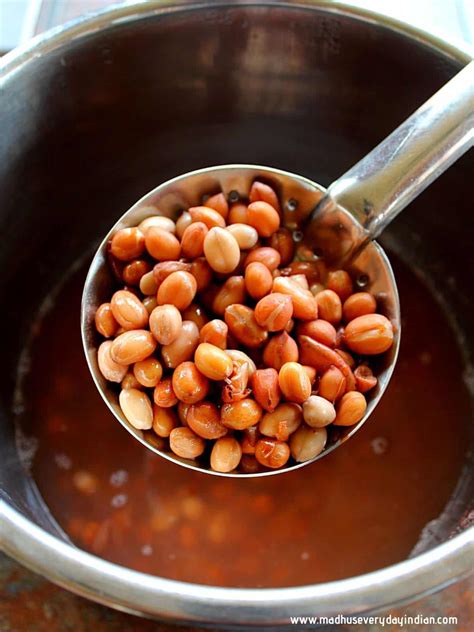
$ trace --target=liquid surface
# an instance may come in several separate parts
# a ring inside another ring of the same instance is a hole
[[[107,559],[149,573],[180,580],[227,586],[268,587],[297,585],[339,579],[384,567],[408,557],[426,523],[439,515],[453,491],[462,466],[467,437],[468,397],[461,379],[462,366],[455,339],[440,309],[423,285],[405,267],[395,265],[404,317],[400,358],[390,385],[375,413],[356,436],[329,456],[297,472],[261,479],[230,480],[185,470],[144,449],[112,416],[98,394],[87,369],[80,340],[79,313],[84,271],[75,275],[59,293],[55,305],[40,326],[31,349],[31,368],[22,386],[27,408],[22,424],[23,432],[36,439],[38,447],[33,463],[33,476],[54,517],[77,545]]]

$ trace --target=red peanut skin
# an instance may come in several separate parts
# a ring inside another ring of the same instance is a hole
[[[252,375],[251,384],[256,401],[268,412],[273,412],[280,402],[281,394],[278,382],[278,372],[272,368],[265,369],[259,369]]]
[[[350,367],[336,351],[309,337],[301,334],[298,339],[300,350],[300,363],[309,365],[315,367],[317,371],[322,373],[328,369],[333,365],[340,369],[347,381],[346,391],[350,391],[355,390],[356,386],[354,375]]]

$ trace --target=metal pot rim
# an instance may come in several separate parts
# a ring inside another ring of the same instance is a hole
[[[271,589],[244,589],[213,587],[176,581],[149,575],[111,563],[64,542],[39,527],[3,500],[0,504],[0,546],[7,553],[28,567],[69,590],[98,602],[130,612],[164,617],[176,620],[258,625],[288,623],[290,616],[313,616],[376,610],[414,599],[449,584],[471,572],[474,560],[474,526],[429,551],[391,566],[361,576],[325,583],[298,587]],[[0,61],[0,87],[25,65],[70,41],[90,34],[98,30],[151,15],[198,9],[209,6],[210,2],[141,0],[118,6],[114,6],[50,30],[4,56]],[[351,6],[347,3],[328,0],[260,0],[236,0],[232,5],[286,6],[310,9],[320,8],[333,13],[342,13],[363,21],[377,23],[416,40],[466,64],[474,54],[465,44],[451,44],[431,34],[375,12]],[[211,3],[214,8],[232,3],[219,0]]]
[[[129,0],[124,4],[115,4],[103,9],[92,12],[41,33],[4,55],[0,59],[0,85],[9,78],[10,74],[20,69],[22,65],[57,48],[63,43],[88,35],[99,30],[126,22],[131,22],[149,15],[170,14],[185,10],[198,10],[210,6],[214,8],[233,6],[275,6],[292,7],[305,9],[320,8],[330,13],[340,13],[367,22],[377,23],[440,51],[461,62],[466,64],[474,58],[474,47],[461,40],[449,39],[403,22],[375,11],[351,5],[350,0],[133,0]]]

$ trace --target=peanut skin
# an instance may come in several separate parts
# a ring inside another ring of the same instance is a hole
[[[251,384],[254,396],[256,400],[266,411],[271,412],[275,410],[279,403],[281,395],[278,379],[278,372],[272,368],[266,369],[259,369],[252,375]]]
[[[353,390],[355,387],[355,379],[352,370],[344,359],[334,350],[313,339],[308,336],[299,336],[298,340],[300,345],[300,360],[302,364],[307,364],[314,367],[317,371],[322,373],[327,370],[332,366],[337,367],[345,377],[347,382],[346,386],[347,390]]]

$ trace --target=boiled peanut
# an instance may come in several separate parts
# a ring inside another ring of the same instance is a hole
[[[246,293],[244,277],[238,275],[229,277],[217,292],[212,303],[212,308],[214,312],[220,316],[223,316],[227,307],[237,303],[239,304],[244,302],[246,297]]]
[[[250,202],[254,202],[261,201],[265,202],[270,205],[278,212],[280,211],[280,205],[277,194],[275,192],[272,187],[262,182],[254,181],[251,187],[249,194],[249,198]]]
[[[121,383],[121,388],[125,390],[127,389],[134,388],[139,390],[143,390],[143,385],[139,383],[135,376],[133,372],[128,372],[123,379]]]
[[[174,305],[181,311],[187,308],[192,302],[196,294],[197,288],[196,278],[188,272],[182,271],[178,271],[171,274],[162,282],[158,290],[157,299],[159,305],[169,304]]]
[[[179,421],[175,411],[171,408],[163,408],[153,404],[153,417],[152,430],[160,437],[167,438],[173,429],[179,426]]]
[[[96,312],[95,317],[95,325],[97,330],[100,334],[106,338],[114,337],[116,333],[119,326],[116,320],[113,315],[110,303],[104,303],[99,306]]]
[[[258,262],[254,262],[246,266],[245,271],[245,286],[247,291],[252,298],[256,300],[260,299],[271,291],[273,283],[273,278],[271,273],[267,267],[262,263]]]
[[[319,319],[314,319],[316,320],[307,321],[298,325],[297,331],[298,335],[305,335],[329,347],[334,348],[336,344],[336,340],[337,334],[336,330],[332,324],[325,320]]]
[[[332,403],[320,396],[312,395],[303,404],[303,416],[307,425],[314,428],[321,428],[330,424],[333,422],[336,416],[336,411]]]
[[[309,290],[309,285],[306,276],[303,274],[297,274],[295,275],[291,275],[291,280],[304,290]]]
[[[289,277],[276,277],[273,282],[273,292],[281,293],[289,296],[292,298],[293,306],[293,313],[295,317],[304,320],[315,320],[318,316],[318,305],[315,298],[310,291],[302,288]]]
[[[199,330],[195,323],[191,321],[183,321],[180,333],[176,339],[169,344],[163,346],[161,351],[163,362],[167,368],[175,368],[182,362],[189,360],[193,357],[195,350],[199,343]]]
[[[172,385],[172,378],[167,377],[163,379],[155,386],[153,396],[154,403],[159,407],[164,408],[170,408],[174,406],[178,403],[178,399],[175,394]]]
[[[113,360],[111,353],[112,341],[105,341],[98,347],[97,360],[99,369],[106,380],[118,383],[122,382],[128,370],[127,365],[120,364]]]
[[[196,280],[197,288],[197,292],[201,292],[207,288],[210,284],[212,280],[212,270],[204,257],[199,257],[192,262],[189,270]]]
[[[162,377],[163,370],[160,362],[155,358],[150,357],[142,361],[135,363],[133,367],[133,373],[136,379],[139,383],[141,385],[148,388],[155,387]]]
[[[342,316],[342,307],[341,300],[337,293],[332,290],[327,289],[317,294],[316,299],[318,306],[318,310],[319,318],[325,320],[334,325],[340,323]]]
[[[352,370],[353,369],[355,368],[356,364],[354,357],[347,350],[343,349],[336,348],[335,350],[336,352]]]
[[[145,241],[145,245],[148,252],[153,258],[159,261],[176,260],[180,258],[181,247],[180,243],[176,236],[166,230],[152,225],[146,232]]]
[[[243,454],[239,466],[239,470],[244,473],[249,474],[254,474],[260,471],[261,467],[253,455]]]
[[[215,319],[204,325],[200,331],[200,343],[209,343],[221,349],[226,349],[227,343],[228,326],[223,320]]]
[[[256,229],[258,234],[262,237],[270,237],[273,233],[277,231],[280,225],[280,218],[279,214],[275,208],[266,202],[262,201],[257,201],[250,203],[247,210],[248,214],[248,223]]]
[[[291,233],[286,227],[281,227],[270,238],[269,246],[273,248],[279,252],[281,259],[280,266],[286,266],[293,260],[295,249],[295,244]]]
[[[153,215],[143,220],[138,226],[139,230],[141,230],[144,235],[151,226],[157,227],[173,234],[176,232],[176,226],[175,222],[171,219],[167,217],[158,215]],[[154,210],[151,206],[149,210]]]
[[[158,289],[158,285],[156,281],[155,275],[153,269],[143,275],[140,280],[139,285],[140,291],[144,294],[148,296],[156,295],[157,289]]]
[[[255,448],[257,442],[260,437],[260,433],[257,425],[249,427],[243,430],[243,436],[245,440],[245,445],[249,451],[245,453],[254,454]],[[253,448],[253,450],[250,450],[250,448]]]
[[[194,358],[197,367],[201,373],[210,379],[215,380],[223,380],[231,374],[233,370],[233,366],[232,359],[228,356],[226,352],[218,347],[208,343],[200,343],[196,349]]]
[[[339,297],[342,303],[353,293],[353,286],[352,279],[346,270],[337,270],[335,271],[329,271],[327,279],[327,288],[335,292]]]
[[[236,469],[240,463],[242,452],[239,442],[234,437],[223,437],[216,441],[212,449],[210,457],[210,464],[212,469],[219,472],[227,473]]]
[[[256,305],[254,315],[258,324],[269,331],[278,331],[284,329],[288,325],[293,313],[293,305],[291,296],[274,292],[262,298]]]
[[[301,407],[295,403],[286,402],[281,404],[273,411],[265,414],[259,423],[258,428],[261,434],[283,441],[287,441],[290,436],[302,424],[303,415]]]
[[[221,421],[224,426],[236,430],[243,430],[258,423],[262,416],[262,408],[256,401],[247,398],[237,402],[223,405],[221,409]]]
[[[251,382],[252,391],[256,401],[260,404],[264,410],[272,412],[278,406],[281,396],[278,378],[278,372],[272,368],[265,369],[259,369],[252,375]]]
[[[143,298],[143,303],[149,315],[150,315],[157,305],[157,303],[156,296],[145,296],[144,300]]]
[[[111,300],[111,310],[115,319],[125,330],[142,329],[148,324],[148,313],[142,302],[131,292],[125,290],[121,290],[114,293]]]
[[[243,364],[247,364],[249,369],[249,376],[251,377],[256,370],[256,366],[255,363],[248,355],[241,351],[236,349],[227,349],[226,352],[231,358],[233,362],[239,366]]]
[[[182,261],[164,261],[154,265],[153,272],[157,286],[158,288],[164,280],[170,275],[175,272],[182,271],[191,272],[192,264]]]
[[[281,368],[279,372],[279,385],[282,392],[286,399],[298,403],[303,403],[311,394],[311,383],[307,374],[302,365],[296,362],[286,362]]]
[[[317,283],[312,283],[310,286],[310,290],[313,295],[313,296],[317,296],[320,292],[324,291],[325,288],[323,284],[316,282]]]
[[[191,303],[182,313],[183,320],[193,321],[197,326],[200,331],[209,321],[208,317],[202,307],[197,303]]]
[[[226,230],[231,233],[236,240],[241,250],[247,250],[253,247],[257,244],[258,238],[258,234],[254,227],[248,225],[248,224],[235,223],[227,226]]]
[[[314,261],[292,261],[289,265],[281,270],[281,276],[295,276],[304,275],[309,286],[320,280],[320,272],[318,262]]]
[[[255,456],[256,459],[260,464],[273,469],[279,468],[286,464],[290,456],[290,450],[288,444],[284,442],[273,439],[265,438],[259,440],[256,445]]]
[[[184,402],[178,401],[177,409],[178,413],[178,416],[180,421],[183,426],[187,426],[188,425],[187,420],[187,416],[191,405],[187,404],[184,404]]]
[[[189,361],[185,361],[177,366],[174,371],[172,377],[172,388],[177,398],[181,401],[187,404],[194,404],[204,399],[208,394],[210,386],[207,377],[200,371],[195,363]]]
[[[343,315],[344,319],[347,323],[356,318],[363,315],[375,313],[377,305],[375,297],[370,292],[359,292],[353,294],[346,299],[343,305]]]
[[[233,370],[229,377],[225,379],[225,383],[222,389],[222,394],[221,398],[224,403],[232,403],[247,398],[250,393],[250,389],[248,388],[249,374],[249,366],[247,362],[244,362],[240,364],[233,361]]]
[[[318,391],[320,396],[332,403],[334,403],[346,392],[346,379],[341,371],[335,366],[330,366],[323,374],[320,378]]]
[[[310,380],[311,385],[313,385],[315,381],[317,374],[317,373],[315,368],[308,365],[302,365],[307,375]]]
[[[204,240],[204,253],[211,268],[217,272],[222,273],[230,273],[236,269],[240,259],[240,251],[238,243],[231,233],[222,228],[214,227],[209,230]]]
[[[183,211],[176,222],[176,236],[181,239],[186,229],[193,221],[191,216],[188,211]]]
[[[336,409],[337,413],[335,418],[334,425],[339,426],[351,426],[359,422],[363,417],[366,411],[367,403],[363,394],[356,391],[346,392],[339,402]]]
[[[351,372],[350,368],[345,359],[335,350],[305,335],[300,335],[298,338],[300,353],[300,359],[302,364],[312,366],[322,373],[328,369],[333,365],[337,367],[342,373],[346,379]]]
[[[290,447],[292,457],[298,462],[303,462],[311,460],[317,457],[323,450],[326,444],[327,438],[327,433],[326,428],[311,428],[304,424],[290,437]]]
[[[110,350],[110,354],[114,362],[124,365],[134,364],[147,358],[153,353],[156,347],[156,342],[151,332],[143,329],[138,329],[125,332],[119,335],[112,343]]]
[[[205,224],[210,231],[213,227],[225,228],[226,223],[225,220],[220,213],[215,210],[205,206],[199,206],[197,207],[191,207],[188,211],[192,219],[192,222],[201,222]]]
[[[210,197],[204,202],[204,206],[208,207],[217,211],[225,220],[228,216],[229,208],[228,203],[223,193],[222,192],[214,195]]]
[[[285,362],[297,362],[299,354],[298,346],[294,339],[288,335],[289,334],[285,331],[271,338],[264,350],[263,357],[264,364],[279,371]]]
[[[139,285],[141,280],[144,275],[150,272],[152,267],[150,263],[142,259],[137,259],[132,261],[126,265],[123,270],[122,276],[125,283],[130,286],[134,286]]]
[[[354,376],[356,381],[356,387],[358,391],[362,393],[366,393],[377,385],[377,377],[374,376],[372,370],[367,365],[361,365],[356,368],[354,372]]]
[[[187,459],[194,459],[200,456],[204,452],[205,446],[204,440],[196,435],[189,427],[179,427],[172,430],[169,436],[170,446],[171,450],[179,457]]]
[[[279,252],[273,248],[269,247],[259,247],[250,251],[245,260],[245,267],[255,262],[263,263],[272,273],[279,266],[281,261],[281,257]]]
[[[180,313],[176,306],[172,305],[160,305],[153,310],[149,318],[149,324],[152,334],[161,345],[168,345],[177,339],[181,332],[182,328],[182,318]]]
[[[214,440],[226,435],[228,431],[226,427],[221,423],[220,412],[212,402],[202,401],[189,407],[186,416],[186,421],[190,428],[198,435],[205,439]]]
[[[204,252],[204,239],[208,232],[207,226],[202,222],[196,222],[191,224],[185,230],[181,240],[181,248],[182,256],[188,259],[193,259],[202,256]]]
[[[138,257],[145,251],[145,237],[141,231],[137,227],[120,229],[115,233],[111,241],[111,252],[114,257],[121,261],[129,261]]]
[[[392,323],[386,317],[380,314],[367,314],[358,317],[350,321],[346,327],[344,335],[345,342],[351,351],[364,355],[372,355],[382,353],[386,351],[392,346],[394,336]]]
[[[153,420],[153,412],[151,403],[147,394],[139,390],[133,389],[126,389],[121,391],[119,397],[119,402],[121,410],[129,423],[135,428],[141,430],[151,429]]]
[[[248,209],[247,205],[239,202],[233,204],[230,208],[229,213],[227,219],[229,225],[238,224],[248,224]]]

